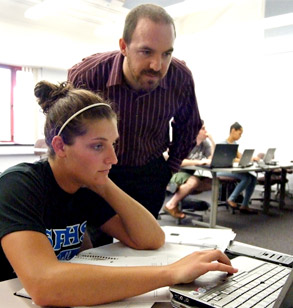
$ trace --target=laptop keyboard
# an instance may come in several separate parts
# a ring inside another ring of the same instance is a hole
[[[209,292],[201,297],[200,299],[215,307],[234,308],[247,308],[252,307],[257,308],[272,307],[286,281],[287,278],[291,271],[291,269],[273,264],[265,263],[251,272],[247,273],[245,272],[233,275],[232,279],[211,293]]]

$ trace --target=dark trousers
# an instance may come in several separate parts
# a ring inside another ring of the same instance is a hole
[[[149,210],[156,219],[165,199],[166,187],[170,180],[172,173],[164,158],[160,157],[151,161],[147,164],[140,167],[118,166],[112,166],[109,176],[119,187]],[[95,230],[94,226],[87,226],[94,246],[99,246],[111,242],[111,239],[97,230]]]

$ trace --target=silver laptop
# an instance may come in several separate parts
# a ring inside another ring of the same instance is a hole
[[[209,169],[214,168],[228,168],[233,167],[233,161],[236,157],[238,148],[238,144],[226,144],[222,143],[224,144],[216,144],[212,159],[210,165],[202,165],[201,167]]]
[[[254,151],[254,149],[245,149],[243,153],[239,162],[234,165],[233,163],[233,167],[238,167],[245,168],[253,165],[252,159]]]
[[[170,291],[173,296],[171,303],[174,308],[208,307],[219,308],[221,307],[226,308],[247,308],[251,307],[260,308],[286,308],[293,307],[293,273],[292,268],[244,256],[240,256],[231,260],[233,266],[239,269],[238,273],[231,275],[227,275],[227,273],[217,272],[209,272],[195,280],[194,283],[177,285],[170,287]]]
[[[276,148],[269,148],[266,153],[263,160],[265,164],[272,164],[274,157],[274,153],[275,155]]]

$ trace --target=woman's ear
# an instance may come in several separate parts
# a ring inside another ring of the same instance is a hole
[[[66,155],[64,148],[65,145],[61,136],[54,136],[52,142],[52,146],[56,155],[60,157],[65,157]]]

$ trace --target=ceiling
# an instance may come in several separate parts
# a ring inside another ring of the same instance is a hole
[[[193,12],[219,6],[226,5],[235,0],[144,0],[39,0],[0,0],[0,36],[1,44],[0,63],[7,64],[63,68],[68,68],[85,56],[100,51],[118,49],[118,41],[122,34],[125,17],[131,8],[142,3],[153,3],[163,6],[176,21]]]
[[[146,3],[153,3],[163,6],[171,15],[176,21],[176,19],[189,14],[196,10],[203,9],[207,7],[222,5],[230,2],[233,0],[135,0],[0,0],[0,18],[1,22],[16,26],[20,26],[24,28],[38,29],[46,30],[55,34],[66,33],[71,36],[75,37],[80,36],[84,39],[92,37],[94,33],[98,36],[104,36],[111,35],[115,29],[120,32],[126,15],[131,9],[139,4]],[[111,33],[105,29],[111,27]]]
[[[131,8],[142,3],[153,3],[163,6],[174,19],[177,24],[192,13],[220,7],[228,6],[232,3],[241,3],[249,0],[145,0],[0,0],[0,38],[1,44],[0,63],[5,64],[33,66],[66,69],[86,56],[99,51],[118,49],[118,41],[121,36],[125,17]],[[176,24],[178,35],[180,28]]]

